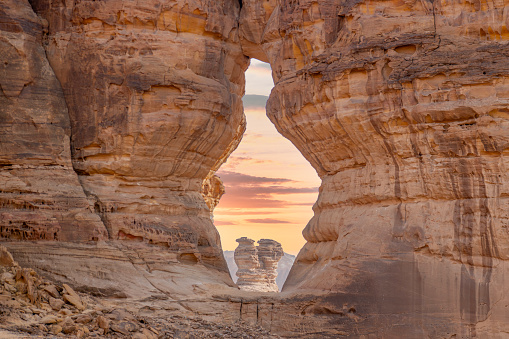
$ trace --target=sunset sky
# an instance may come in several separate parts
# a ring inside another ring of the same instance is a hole
[[[270,65],[252,59],[251,65],[246,74],[246,95],[243,100],[247,119],[247,130],[239,147],[217,173],[224,183],[226,191],[214,212],[214,220],[221,237],[223,250],[234,250],[238,245],[235,240],[240,237],[245,236],[257,241],[262,238],[273,239],[281,243],[285,252],[296,255],[305,242],[302,236],[302,230],[313,215],[312,206],[316,200],[320,181],[315,171],[294,146],[286,139],[280,135],[265,114],[265,103],[273,86]]]

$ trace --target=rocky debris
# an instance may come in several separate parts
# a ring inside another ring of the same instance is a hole
[[[63,295],[63,299],[67,302],[73,305],[79,310],[84,310],[85,308],[79,296],[69,285],[63,283],[63,287],[65,292]]]
[[[149,275],[158,282],[157,271],[135,251],[106,260],[111,251],[97,241],[109,238],[119,247],[126,243],[147,244],[146,250],[172,261],[202,268],[198,279],[226,272],[219,237],[209,215],[221,187],[207,182],[240,141],[245,125],[240,97],[244,94],[244,72],[251,56],[270,62],[275,85],[267,104],[267,114],[278,130],[295,145],[323,179],[314,215],[303,232],[307,243],[301,251],[285,285],[286,294],[310,291],[324,299],[304,308],[293,298],[283,306],[270,302],[281,316],[279,330],[312,333],[338,326],[336,335],[390,337],[490,337],[509,332],[509,295],[504,284],[509,267],[509,174],[507,170],[509,142],[509,89],[507,7],[504,1],[337,1],[333,0],[99,1],[2,0],[0,16],[0,237],[10,242],[42,241],[61,245],[25,258],[70,281],[93,281],[98,293],[118,294],[114,287],[102,285],[120,266],[131,287]],[[15,265],[3,268],[1,317],[20,322],[20,328],[64,336],[63,330],[81,335],[112,336],[131,327],[109,318],[109,312],[79,294],[80,301],[58,284],[52,295],[33,271]],[[83,260],[99,262],[77,273],[71,265],[56,265],[65,255],[83,247],[69,241],[94,242],[87,250],[106,251],[102,257],[85,254]],[[253,271],[263,265],[247,243],[244,261]],[[86,327],[64,319],[93,309]],[[196,296],[206,288],[182,283],[177,291]],[[99,315],[112,321],[106,332],[96,324]],[[57,323],[45,325],[38,321],[51,314],[57,317]],[[153,284],[138,293],[155,294]],[[258,321],[258,300],[250,311]],[[35,243],[25,243],[24,254],[30,253]],[[65,302],[57,312],[58,303],[48,297]],[[198,271],[188,270],[190,281]],[[362,312],[362,323],[353,315]]]
[[[273,240],[267,239],[262,239],[258,241],[258,246],[254,247],[254,240],[243,237],[236,240],[239,244],[234,254],[234,259],[238,269],[236,273],[238,278],[237,285],[243,290],[265,292],[278,292],[278,287],[276,283],[277,271],[277,265],[284,253],[282,249],[281,244]]]
[[[77,293],[69,284],[58,285],[47,281],[36,274],[33,270],[21,267],[14,261],[8,265],[0,265],[0,337],[13,338],[23,337],[27,335],[41,337],[102,338],[120,338],[155,339],[189,337],[206,338],[279,338],[279,336],[270,334],[266,329],[246,323],[240,320],[232,324],[224,324],[217,321],[209,321],[196,316],[188,317],[166,310],[163,316],[154,317],[137,315],[136,306],[130,310],[120,307],[105,306],[102,300],[86,294]],[[6,256],[10,253],[0,247],[0,252]]]

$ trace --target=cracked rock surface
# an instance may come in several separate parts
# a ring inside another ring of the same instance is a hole
[[[435,337],[492,338],[508,332],[509,292],[506,282],[509,253],[509,188],[508,183],[509,115],[508,10],[505,1],[480,1],[242,0],[190,0],[104,1],[2,0],[0,8],[0,238],[17,262],[34,270],[67,291],[61,298],[55,293],[46,301],[51,309],[69,305],[84,313],[81,292],[136,312],[164,318],[170,310],[224,324],[245,321],[285,336],[414,338]],[[303,232],[307,242],[299,254],[281,294],[239,291],[230,279],[210,214],[224,190],[213,174],[239,144],[245,125],[241,99],[249,56],[271,63],[275,85],[267,105],[267,114],[278,130],[300,150],[323,180],[313,216]],[[5,293],[22,293],[32,303],[40,284],[31,280],[32,272],[11,270]],[[43,325],[56,332],[74,328],[75,319],[66,320],[48,312]],[[105,311],[95,319],[105,334],[113,324]],[[131,323],[114,323],[120,334],[134,328]]]
[[[509,217],[508,180],[509,120],[507,6],[504,2],[436,1],[333,1],[283,0],[275,2],[246,1],[246,5],[258,9],[247,14],[242,38],[260,47],[252,53],[262,54],[272,67],[275,85],[267,104],[267,114],[278,130],[296,146],[316,170],[323,182],[313,216],[302,233],[308,242],[300,252],[285,285],[284,291],[331,291],[330,302],[339,305],[347,300],[355,300],[371,318],[372,330],[386,337],[436,337],[452,335],[489,337],[508,329],[502,319],[508,315],[509,294],[504,282],[508,271],[509,235],[507,228]]]

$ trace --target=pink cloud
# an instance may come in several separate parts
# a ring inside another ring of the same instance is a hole
[[[293,180],[282,178],[273,178],[253,176],[235,172],[227,171],[218,171],[218,175],[226,185],[233,187],[233,184],[251,185],[254,184],[273,184],[294,182]]]
[[[237,225],[237,223],[229,221],[214,221],[214,224],[217,226],[222,226],[233,225]]]

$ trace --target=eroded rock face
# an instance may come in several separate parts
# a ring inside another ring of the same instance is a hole
[[[509,145],[508,122],[508,13],[504,2],[440,1],[379,1],[243,0],[241,13],[239,1],[69,1],[31,0],[34,9],[48,21],[48,35],[44,41],[51,69],[41,45],[44,26],[26,1],[3,0],[0,6],[0,237],[9,239],[66,241],[41,244],[7,243],[14,257],[61,278],[106,294],[122,280],[126,295],[143,301],[160,294],[167,296],[191,296],[199,284],[212,286],[207,295],[210,301],[219,286],[227,287],[229,278],[195,263],[206,263],[226,270],[210,214],[221,188],[212,175],[239,142],[245,126],[241,105],[248,56],[271,62],[276,85],[267,106],[269,116],[280,132],[293,142],[319,173],[323,181],[314,217],[303,232],[307,240],[288,279],[285,290],[300,296],[259,306],[259,296],[253,296],[249,309],[239,297],[242,312],[259,322],[259,309],[280,331],[314,333],[317,327],[347,336],[372,335],[389,338],[456,337],[491,337],[508,332],[509,295],[505,284],[509,257],[507,150]],[[240,260],[254,270],[274,263],[248,242]],[[231,308],[230,319],[238,319],[238,306],[225,296],[221,307]],[[106,230],[112,244],[73,244],[67,241],[106,239]],[[157,251],[143,242],[164,246],[169,251]],[[217,304],[209,307],[224,316]],[[304,291],[314,297],[298,299]]]
[[[500,319],[507,316],[508,295],[503,283],[509,257],[508,196],[509,91],[507,8],[504,3],[493,3],[405,1],[298,1],[282,0],[275,8],[265,26],[251,31],[262,31],[263,51],[272,67],[275,85],[267,105],[267,114],[280,132],[294,143],[323,179],[319,198],[314,207],[315,215],[302,233],[308,242],[301,251],[286,283],[285,290],[306,289],[337,292],[343,296],[330,297],[332,304],[348,300],[361,305],[365,314],[377,314],[380,334],[405,337],[440,336],[452,330],[462,336],[489,336],[508,326]],[[394,326],[403,319],[407,326]]]
[[[277,266],[284,253],[280,243],[276,241],[268,239],[262,239],[258,241],[258,246],[254,246],[254,240],[243,237],[236,240],[239,244],[234,253],[234,259],[238,269],[236,273],[238,278],[237,285],[243,290],[249,291],[270,292],[276,292],[279,290],[276,283],[277,271]]]
[[[0,6],[0,206],[0,238],[15,240],[42,240],[79,241],[99,240],[107,238],[106,229],[98,216],[91,210],[72,166],[69,143],[70,127],[67,108],[61,87],[46,58],[42,43],[44,24],[33,12],[27,0],[5,0]]]
[[[71,148],[73,164],[84,190],[107,228],[111,239],[142,241],[164,246],[188,259],[219,266],[226,270],[220,247],[219,236],[211,221],[209,209],[201,194],[203,180],[209,179],[239,142],[245,127],[241,98],[244,91],[244,74],[249,60],[242,54],[237,33],[239,1],[148,1],[132,3],[121,1],[95,2],[57,2],[46,0],[32,0],[35,10],[49,22],[49,33],[46,46],[48,58],[64,90],[72,128]]]
[[[213,216],[213,211],[218,204],[222,196],[225,192],[225,188],[222,181],[217,175],[213,174],[205,179],[202,184],[201,192],[204,199],[210,211],[212,218]]]

